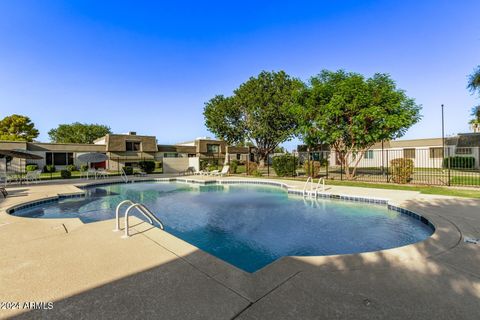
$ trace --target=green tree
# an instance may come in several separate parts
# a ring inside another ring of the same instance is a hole
[[[298,127],[298,108],[295,102],[295,96],[304,87],[302,82],[287,75],[284,71],[276,72],[269,72],[263,71],[256,77],[252,77],[235,90],[233,96],[225,97],[219,94],[205,104],[204,114],[206,127],[219,138],[224,140],[231,144],[249,141],[255,144],[258,159],[260,166],[264,166],[266,156],[273,151],[279,144],[292,138]]]
[[[345,174],[348,179],[354,177],[356,169],[366,150],[379,141],[393,139],[403,136],[407,129],[420,120],[420,108],[413,99],[408,97],[403,90],[397,89],[394,81],[387,74],[375,74],[372,78],[365,79],[362,75],[355,73],[348,73],[342,70],[335,72],[324,70],[318,76],[311,78],[310,84],[300,96],[299,103],[304,106],[302,121],[302,138],[307,145],[320,142],[330,145],[345,169]]]
[[[55,143],[82,143],[89,144],[93,143],[96,139],[100,138],[112,132],[108,126],[96,124],[87,124],[76,122],[71,124],[60,124],[56,129],[51,129],[48,133],[51,141]]]
[[[469,77],[468,86],[468,87],[472,93],[477,92],[478,92],[480,96],[480,67],[479,65]],[[475,131],[480,131],[480,106],[477,106],[472,109],[472,114],[473,118],[470,122]]]
[[[480,66],[477,66],[477,67],[471,75],[469,76],[468,85],[467,87],[473,92],[479,91],[478,92],[480,95]]]
[[[480,105],[472,108],[472,113],[473,119],[471,119],[469,123],[470,123],[474,132],[480,132]]]
[[[25,141],[30,142],[34,139],[38,137],[39,131],[35,127],[34,123],[30,119],[30,118],[22,115],[15,114],[3,118],[0,122],[0,140],[21,141]]]

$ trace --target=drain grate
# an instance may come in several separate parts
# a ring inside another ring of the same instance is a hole
[[[472,244],[480,244],[480,239],[465,237],[464,240],[464,242]]]

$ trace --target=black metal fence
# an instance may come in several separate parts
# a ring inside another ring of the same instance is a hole
[[[411,148],[380,150],[370,150],[361,154],[349,155],[343,162],[341,157],[333,151],[309,152],[301,152],[295,154],[297,164],[290,176],[310,176],[321,177],[334,180],[346,180],[370,182],[449,186],[471,186],[480,187],[480,148],[476,147],[470,148],[432,147],[430,148]],[[275,171],[268,162],[266,167],[261,170],[263,175],[272,176],[276,175]]]

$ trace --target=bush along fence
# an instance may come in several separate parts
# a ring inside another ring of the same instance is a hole
[[[334,180],[347,180],[345,167],[349,166],[349,172],[354,172],[353,177],[349,180],[369,182],[407,184],[451,186],[471,186],[480,187],[480,148],[476,147],[468,148],[436,147],[428,148],[411,148],[380,150],[369,150],[360,154],[352,155],[343,164],[333,151],[305,152],[271,156],[265,168],[258,168],[253,161],[245,165],[251,169],[246,170],[247,174],[255,175],[280,176],[285,177],[312,176],[317,178],[321,177]]]

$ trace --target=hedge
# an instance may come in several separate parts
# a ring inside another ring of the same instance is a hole
[[[26,165],[26,170],[27,172],[36,171],[38,169],[38,165],[36,164],[30,164]]]
[[[63,179],[67,179],[71,178],[71,171],[67,170],[62,170],[61,169],[60,174]]]
[[[287,154],[283,154],[285,155],[281,155],[273,157],[273,159],[272,166],[278,176],[282,177],[287,176],[294,176],[295,174],[298,163],[298,157],[294,157],[293,155]]]
[[[460,169],[474,169],[475,167],[475,159],[474,157],[470,157],[452,156],[454,157],[449,157],[445,158],[443,162],[443,167],[445,168]]]
[[[43,172],[46,173],[52,173],[56,172],[56,169],[54,165],[45,165],[43,169]]]
[[[132,175],[134,171],[133,168],[134,167],[128,166],[124,166],[123,168],[123,172],[124,171],[126,175]]]
[[[143,160],[145,161],[140,161],[138,164],[141,169],[146,173],[148,174],[154,172],[155,168],[156,165],[154,161],[150,160]]]

